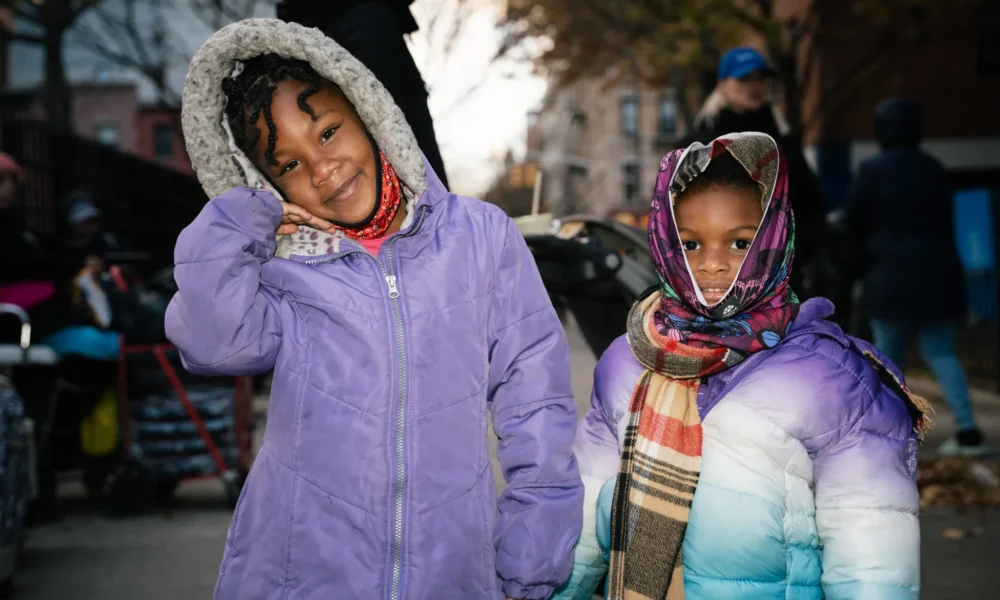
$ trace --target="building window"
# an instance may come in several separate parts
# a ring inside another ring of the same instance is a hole
[[[634,163],[627,163],[622,166],[623,198],[626,204],[633,204],[637,202],[639,193],[639,172],[638,165]]]
[[[661,139],[668,139],[674,137],[677,132],[677,105],[675,100],[669,96],[664,96],[659,100],[658,119],[658,134]]]
[[[173,128],[168,125],[162,124],[156,126],[154,130],[154,156],[156,160],[163,162],[169,162],[173,157]]]
[[[637,96],[631,95],[621,98],[620,105],[621,131],[623,136],[633,138],[638,136],[639,128],[639,102]]]
[[[120,125],[116,122],[104,122],[95,126],[94,136],[96,141],[104,145],[115,148],[119,148],[121,144],[120,133]]]

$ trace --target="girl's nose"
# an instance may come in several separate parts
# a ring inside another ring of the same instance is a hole
[[[718,250],[704,249],[701,255],[702,260],[697,267],[700,271],[708,275],[715,275],[725,273],[729,268],[728,263],[725,259],[724,252]]]
[[[321,187],[332,178],[340,166],[340,161],[334,158],[328,157],[319,157],[314,162],[315,166],[312,171],[312,183],[315,188]]]

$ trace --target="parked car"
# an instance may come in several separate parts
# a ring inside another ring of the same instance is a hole
[[[658,282],[648,249],[645,232],[614,220],[582,215],[557,218],[543,214],[515,219],[532,253],[554,305],[561,316],[571,312],[592,352],[599,357],[613,340],[624,333],[627,314],[635,300]]]

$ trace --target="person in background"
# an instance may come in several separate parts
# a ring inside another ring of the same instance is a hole
[[[67,240],[68,250],[73,254],[84,257],[84,266],[95,273],[100,273],[104,271],[108,254],[121,250],[119,240],[104,227],[101,211],[94,202],[90,193],[83,191],[76,191],[69,196],[69,209],[67,215],[67,221],[70,228],[70,234]]]
[[[964,272],[955,242],[952,206],[952,189],[948,174],[940,162],[919,148],[924,130],[920,104],[910,100],[893,98],[884,101],[876,108],[875,127],[882,149],[878,155],[862,163],[850,190],[845,215],[845,229],[856,254],[851,279],[863,279],[862,309],[869,315],[875,345],[901,367],[905,364],[911,341],[916,340],[923,358],[940,383],[955,422],[956,435],[939,448],[940,455],[980,456],[989,452],[974,418],[967,381],[953,342],[966,310]]]
[[[23,174],[21,167],[13,157],[5,153],[0,153],[0,285],[18,283],[25,281],[51,279],[55,276],[44,238],[28,226],[20,199],[21,186]]]
[[[716,88],[706,99],[695,118],[695,131],[681,142],[679,147],[686,147],[695,141],[706,144],[723,135],[750,131],[766,133],[776,140],[787,160],[789,195],[796,218],[796,268],[793,272],[791,287],[801,297],[827,294],[824,286],[831,277],[819,269],[827,238],[826,205],[819,183],[805,158],[799,141],[793,133],[792,128],[774,103],[772,87],[774,72],[767,58],[756,49],[749,47],[739,47],[726,52],[718,66],[718,82]]]
[[[71,323],[71,297],[70,288],[75,266],[64,253],[57,251],[50,238],[30,227],[26,219],[22,198],[23,172],[16,160],[6,153],[0,153],[0,303],[14,304],[27,311],[31,319],[34,339],[39,339]],[[16,340],[16,323],[7,319],[0,327],[0,340]]]
[[[446,189],[449,187],[428,104],[428,94],[426,86],[403,37],[418,30],[418,26],[409,8],[414,0],[344,0],[320,2],[313,0],[280,0],[277,5],[277,17],[282,20],[320,29],[329,37],[336,41],[370,70],[389,92],[406,117],[421,150]]]

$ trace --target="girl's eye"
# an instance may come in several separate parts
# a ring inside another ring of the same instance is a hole
[[[279,175],[283,175],[289,171],[295,168],[300,162],[296,160],[293,160],[288,163],[283,168]]]
[[[321,141],[325,143],[327,141],[332,138],[337,128],[330,128],[325,130],[321,136]]]
[[[699,243],[694,241],[686,241],[682,244],[685,251],[697,251],[700,247]]]
[[[734,250],[741,251],[748,251],[752,245],[752,241],[742,239],[738,239],[733,242],[732,247]]]

